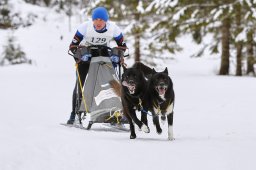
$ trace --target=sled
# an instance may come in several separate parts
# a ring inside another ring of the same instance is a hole
[[[123,114],[123,110],[121,100],[121,98],[114,93],[113,89],[109,86],[109,81],[114,80],[121,80],[121,67],[120,63],[116,63],[116,67],[113,66],[109,56],[114,55],[121,57],[124,57],[124,50],[117,47],[111,48],[106,46],[98,45],[94,45],[89,47],[83,46],[78,46],[78,49],[76,53],[73,57],[79,59],[85,54],[92,54],[90,62],[89,70],[83,87],[82,88],[79,78],[79,73],[77,68],[77,81],[76,83],[77,87],[76,93],[78,94],[76,100],[76,113],[78,116],[81,124],[85,117],[89,117],[90,119],[88,125],[86,129],[89,130],[94,123],[108,123],[112,125],[114,124],[118,125],[128,123],[127,119]],[[82,113],[84,115],[82,118]]]

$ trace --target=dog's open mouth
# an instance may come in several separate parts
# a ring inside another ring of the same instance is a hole
[[[135,92],[135,87],[136,87],[134,83],[127,83],[125,80],[124,82],[123,80],[122,85],[127,87],[129,91],[130,94],[134,94]]]
[[[156,89],[158,92],[160,96],[161,96],[165,95],[166,89],[167,91],[167,86],[157,86]]]

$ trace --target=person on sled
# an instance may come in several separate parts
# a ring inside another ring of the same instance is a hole
[[[105,7],[96,7],[92,12],[92,21],[88,21],[83,23],[79,26],[69,47],[69,50],[74,54],[76,53],[77,47],[80,43],[85,41],[85,46],[96,45],[100,45],[109,46],[110,40],[114,39],[118,47],[123,47],[123,49],[126,49],[126,43],[124,42],[124,38],[120,28],[114,23],[109,21],[109,17],[108,12]],[[74,58],[78,65],[78,69],[80,76],[82,85],[83,87],[89,68],[91,56],[99,56],[98,52],[96,50],[91,52],[91,54],[86,54],[81,57],[81,59]],[[76,97],[77,85],[76,85],[73,92],[72,103],[72,109],[70,117],[66,124],[73,124],[75,120],[76,115],[75,110],[77,102]],[[110,58],[114,66],[119,62],[123,63],[123,57],[120,62],[119,56],[110,56]],[[101,52],[101,56],[109,56],[108,50]]]

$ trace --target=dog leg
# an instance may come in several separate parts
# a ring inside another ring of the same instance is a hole
[[[175,140],[173,132],[173,112],[167,115],[168,125],[168,140]]]
[[[145,133],[150,133],[150,130],[148,126],[147,114],[142,112],[141,113],[141,120],[143,124],[141,128]]]
[[[141,111],[141,120],[147,127],[148,125],[147,114]]]
[[[139,125],[138,126],[143,132],[148,133],[150,132],[149,127],[143,123],[137,118],[135,110],[130,110],[131,115],[130,113],[130,115],[132,119],[135,123],[135,124]]]
[[[135,139],[136,137],[136,135],[134,125],[133,123],[130,123],[130,131],[131,129],[130,139]]]
[[[162,133],[162,130],[159,123],[159,119],[158,115],[154,115],[153,118],[153,122],[156,127],[157,133],[160,134]]]
[[[130,126],[130,139],[135,139],[136,137],[136,135],[134,125],[132,120],[130,116],[126,116]]]
[[[150,130],[148,126],[144,124],[143,124],[141,128],[143,132],[148,133],[150,133]]]
[[[130,139],[135,139],[136,137],[135,129],[134,126],[133,121],[130,115],[131,115],[129,110],[125,102],[123,101],[125,100],[122,100],[123,108],[123,112],[129,123],[130,127]]]
[[[161,134],[162,132],[162,130],[159,123],[159,117],[156,113],[158,112],[158,109],[154,107],[152,110],[152,112],[153,122],[156,127],[156,130],[158,134]]]
[[[166,121],[166,112],[162,112],[161,118],[161,122],[163,126],[164,125]]]

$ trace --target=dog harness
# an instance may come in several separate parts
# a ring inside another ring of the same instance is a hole
[[[160,105],[165,102],[158,103],[157,101],[157,105],[155,101],[153,101],[153,106],[157,109],[157,113],[155,114],[160,115],[160,113],[164,112],[162,111],[166,112],[169,110],[167,110],[172,104],[173,106],[173,101],[171,104],[171,99],[169,103],[167,106],[166,110],[161,110]]]

